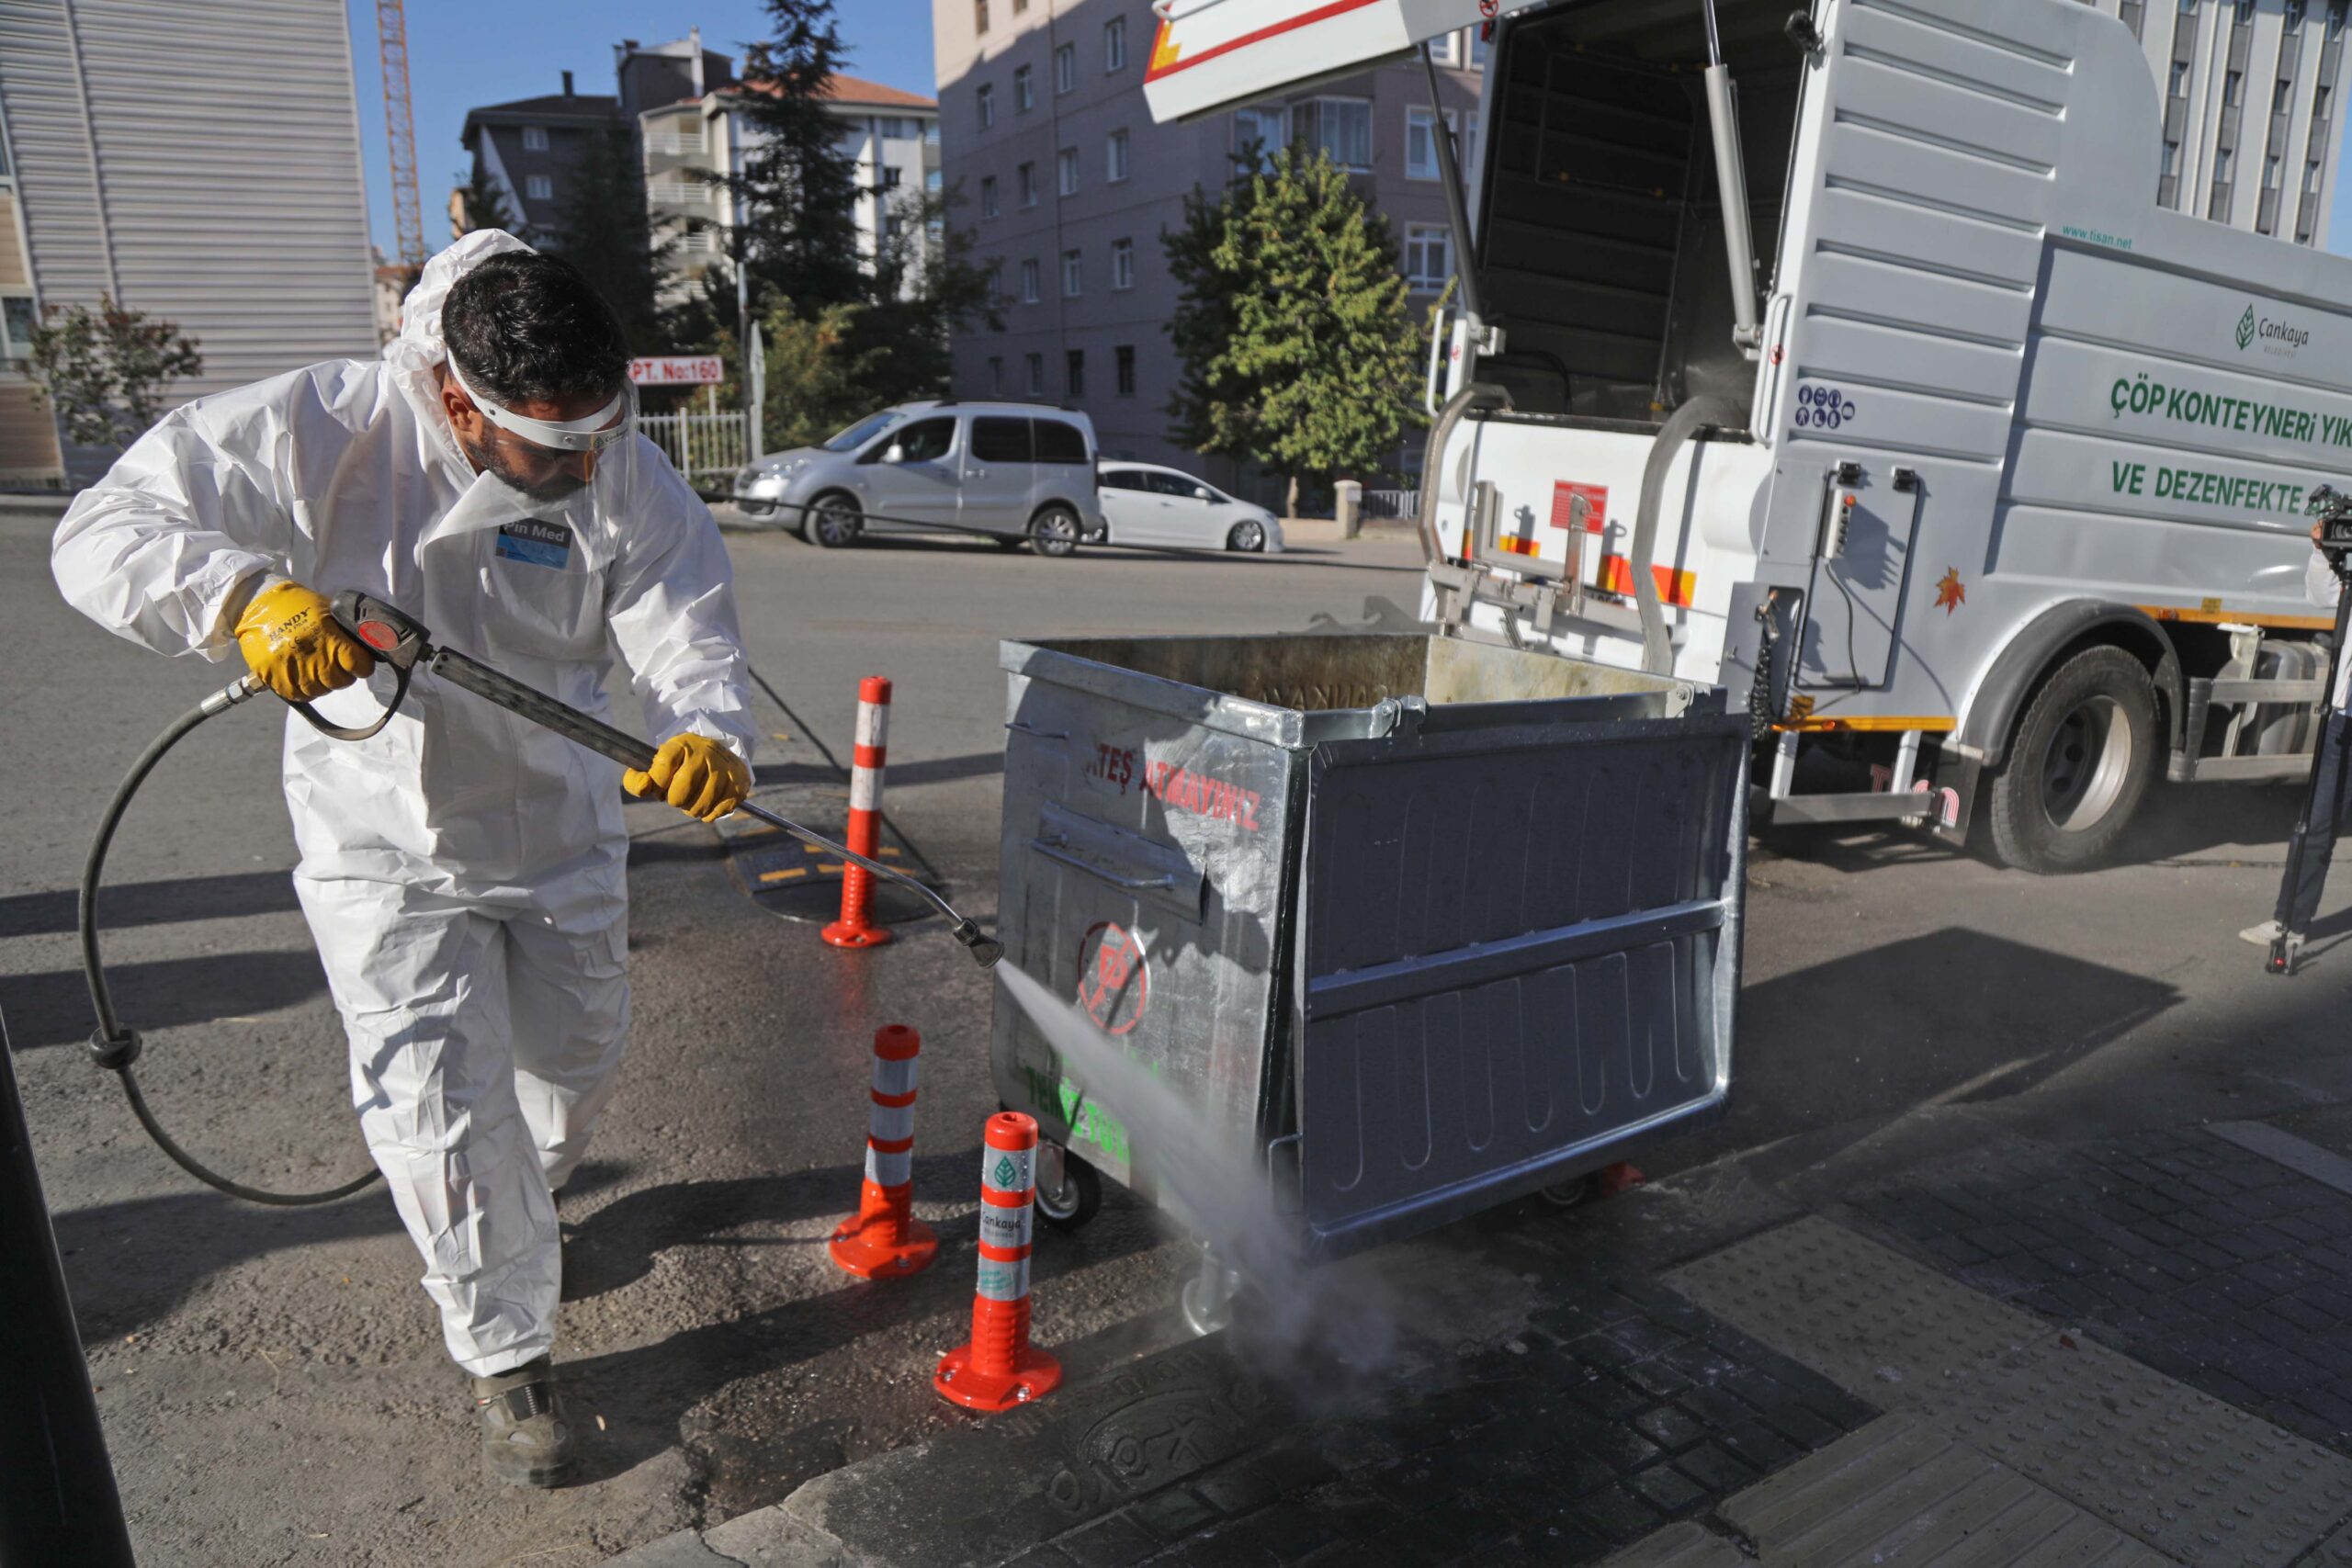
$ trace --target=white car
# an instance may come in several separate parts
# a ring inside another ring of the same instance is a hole
[[[1269,510],[1242,502],[1172,468],[1128,461],[1106,461],[1098,464],[1099,499],[1108,535],[1098,541],[1114,545],[1167,546],[1277,553],[1284,548],[1280,525]]]

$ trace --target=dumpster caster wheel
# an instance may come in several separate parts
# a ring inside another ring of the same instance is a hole
[[[1225,1330],[1232,1322],[1232,1302],[1241,1281],[1238,1272],[1219,1266],[1213,1255],[1204,1252],[1201,1267],[1186,1279],[1180,1292],[1179,1307],[1184,1324],[1195,1336],[1204,1337]]]
[[[1589,1202],[1599,1196],[1600,1181],[1598,1173],[1589,1173],[1584,1176],[1540,1188],[1540,1196],[1548,1203],[1563,1209],[1578,1207]]]
[[[1041,1141],[1036,1172],[1035,1212],[1046,1224],[1061,1231],[1076,1231],[1088,1224],[1100,1209],[1102,1195],[1101,1178],[1090,1163],[1062,1146]]]

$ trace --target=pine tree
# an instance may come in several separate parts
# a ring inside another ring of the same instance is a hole
[[[1200,452],[1238,457],[1286,475],[1289,510],[1295,512],[1300,479],[1376,469],[1408,429],[1424,422],[1415,399],[1419,350],[1389,225],[1357,196],[1327,154],[1286,148],[1244,169],[1216,199],[1198,190],[1187,198],[1183,228],[1161,235],[1181,297],[1170,329],[1182,366],[1179,389],[1169,407],[1176,439]]]
[[[504,190],[483,171],[476,171],[466,184],[457,187],[458,210],[453,219],[454,238],[480,230],[494,229],[519,233],[520,220],[508,203]]]
[[[826,87],[845,59],[830,0],[765,0],[775,36],[746,46],[741,112],[750,124],[749,150],[741,172],[727,180],[744,220],[733,238],[739,261],[762,289],[791,299],[806,313],[865,298],[865,281],[854,217],[858,194],[854,160],[841,148],[844,123],[829,108]]]
[[[975,238],[970,231],[953,228],[948,220],[959,200],[956,192],[907,191],[898,195],[865,285],[866,303],[851,323],[849,341],[878,403],[944,395],[949,379],[951,334],[969,321],[997,325],[992,285],[988,272],[974,260]]]
[[[657,281],[672,244],[655,240],[647,204],[641,163],[635,138],[625,129],[615,127],[588,134],[558,194],[553,217],[543,247],[575,265],[619,316],[628,343],[637,354],[655,353],[663,339],[656,302]]]

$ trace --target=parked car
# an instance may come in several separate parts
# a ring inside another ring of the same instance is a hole
[[[1095,434],[1086,415],[1025,404],[944,400],[905,403],[879,411],[817,446],[769,456],[738,471],[732,490],[737,505],[749,515],[777,515],[782,525],[821,547],[842,547],[865,534],[967,532],[990,536],[1010,548],[1026,541],[1041,556],[1062,557],[1103,529],[1095,480]]]
[[[1242,502],[1177,469],[1157,465],[1121,460],[1098,464],[1101,506],[1110,544],[1176,546],[1257,552],[1284,549],[1279,521],[1266,509]]]

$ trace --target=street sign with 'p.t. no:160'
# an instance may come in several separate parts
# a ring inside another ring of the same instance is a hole
[[[629,378],[632,383],[640,387],[679,386],[714,384],[724,380],[724,363],[718,355],[687,355],[639,358],[630,362]]]

